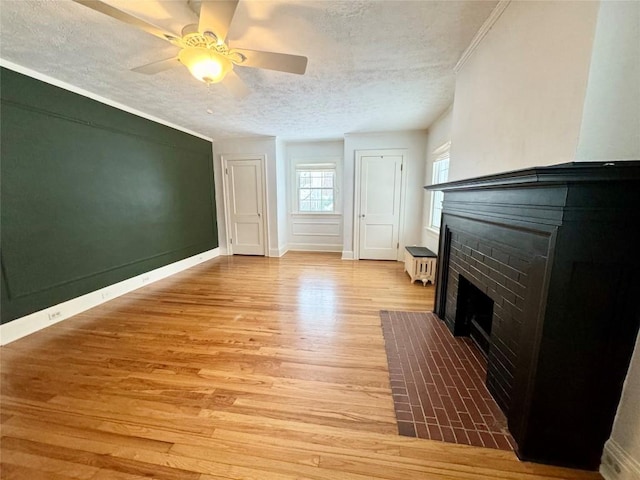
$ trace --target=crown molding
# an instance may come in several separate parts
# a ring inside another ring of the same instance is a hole
[[[212,142],[213,139],[200,133],[191,130],[146,113],[130,107],[102,96],[65,82],[2,58],[0,58],[0,66],[63,89],[80,95],[121,110],[157,123],[205,140]]]
[[[457,74],[461,69],[469,58],[475,51],[483,39],[511,2],[511,0],[500,0],[494,9],[475,35],[470,44],[461,56],[454,68],[454,72]]]

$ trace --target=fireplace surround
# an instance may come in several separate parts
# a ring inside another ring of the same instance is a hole
[[[609,436],[640,323],[640,263],[636,248],[640,243],[640,160],[619,163],[581,162],[526,169],[427,187],[444,191],[435,304],[434,311],[455,336],[470,334],[469,291],[478,291],[491,301],[488,338],[487,387],[507,416],[509,429],[517,444],[516,453],[525,460],[597,470],[604,445]]]

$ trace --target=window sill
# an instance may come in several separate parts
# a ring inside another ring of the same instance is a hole
[[[293,216],[334,216],[338,217],[343,215],[342,214],[338,212],[291,212],[290,215]]]
[[[431,227],[427,227],[424,229],[428,231],[426,232],[437,236],[441,235],[440,234],[440,229],[435,228]]]

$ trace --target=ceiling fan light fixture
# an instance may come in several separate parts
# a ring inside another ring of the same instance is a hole
[[[186,66],[194,77],[199,80],[206,83],[217,83],[223,80],[226,75],[233,67],[232,62],[225,56],[212,49],[204,47],[185,47],[179,54],[179,61]]]

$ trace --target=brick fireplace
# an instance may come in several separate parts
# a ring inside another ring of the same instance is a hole
[[[596,470],[605,442],[609,435],[640,322],[640,263],[636,254],[640,238],[640,161],[606,165],[594,162],[566,164],[525,170],[438,185],[445,192],[440,240],[435,311],[454,335],[471,335],[488,356],[487,387],[507,416],[510,431],[518,445],[516,451],[522,459]]]
[[[489,358],[487,376],[487,385],[491,393],[503,410],[508,412],[515,371],[516,357],[520,341],[519,334],[522,323],[523,305],[527,280],[528,262],[524,259],[485,238],[475,237],[462,231],[451,231],[448,281],[449,287],[446,294],[446,306],[444,319],[451,331],[456,335],[471,335],[472,325],[459,313],[465,306],[461,304],[461,291],[476,289],[492,301],[490,347],[487,353]]]

